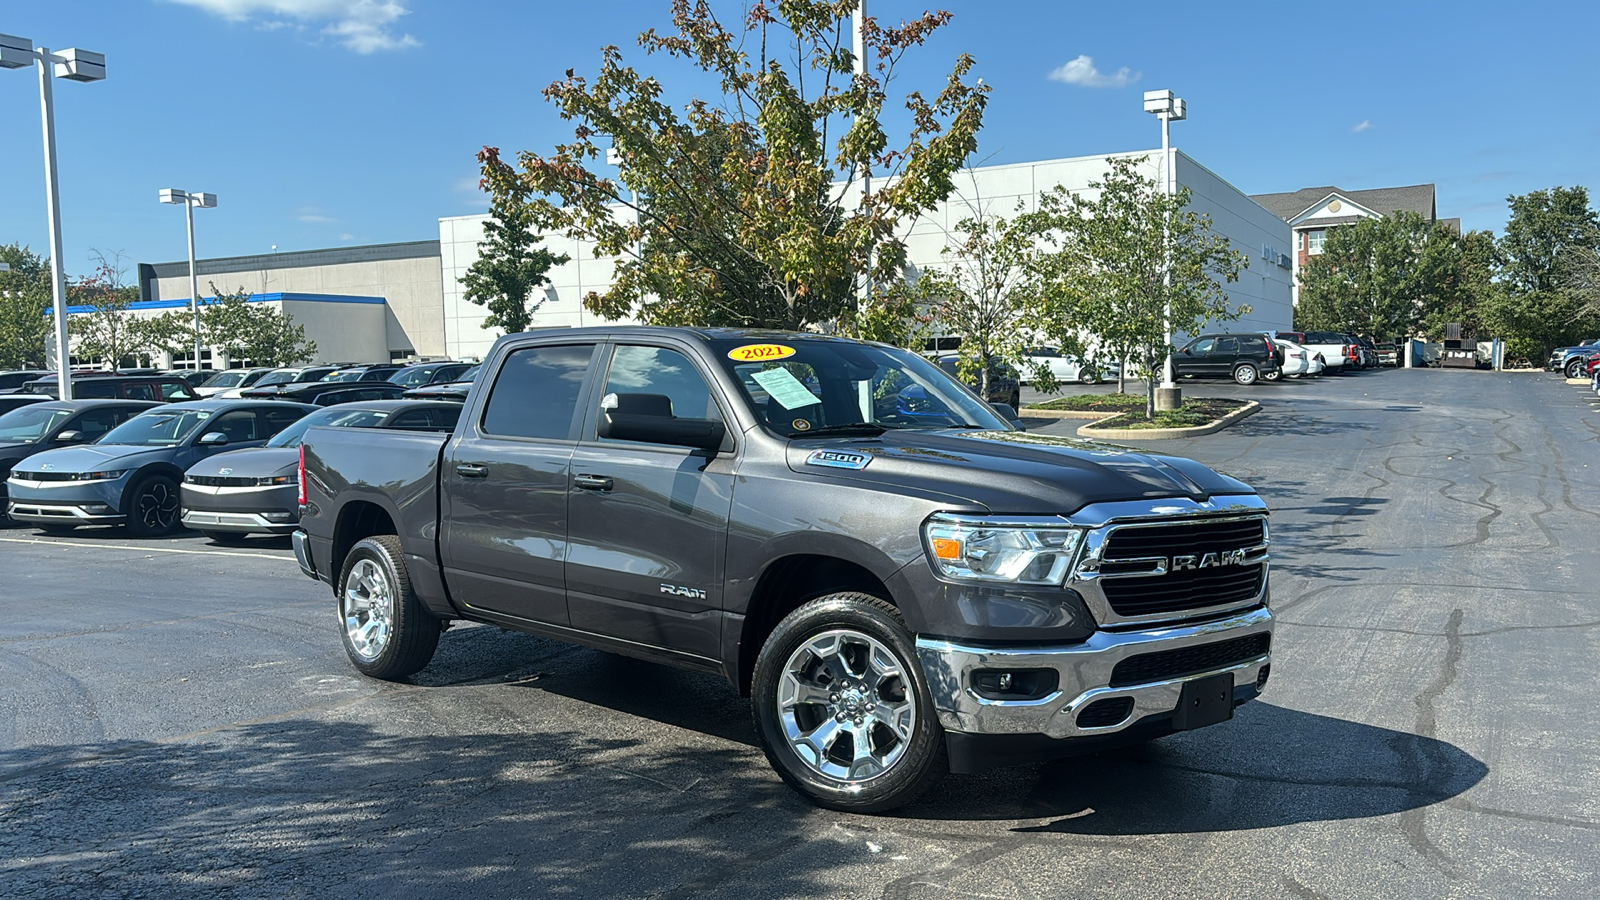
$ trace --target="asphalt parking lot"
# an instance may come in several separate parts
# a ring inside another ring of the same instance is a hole
[[[282,539],[223,549],[196,536],[141,542],[112,531],[46,539],[25,528],[0,529],[0,879],[6,896],[888,897],[1594,897],[1600,890],[1600,715],[1594,704],[1600,640],[1600,415],[1592,398],[1548,375],[1403,369],[1245,388],[1189,384],[1191,393],[1262,400],[1264,411],[1215,436],[1147,444],[1153,451],[1190,456],[1257,485],[1273,506],[1273,593],[1279,620],[1271,685],[1231,722],[1124,751],[947,780],[921,802],[884,817],[818,811],[782,785],[756,747],[747,704],[720,680],[482,626],[455,627],[413,685],[364,680],[344,661],[326,588],[300,576]],[[1040,429],[1069,434],[1078,421]]]

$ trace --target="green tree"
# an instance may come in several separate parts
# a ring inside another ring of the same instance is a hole
[[[0,272],[0,368],[42,367],[45,363],[47,336],[53,328],[50,262],[23,245],[0,245],[0,261],[9,264],[9,270]]]
[[[603,48],[599,75],[592,82],[571,72],[544,90],[563,118],[576,122],[573,139],[546,156],[526,152],[488,181],[491,191],[522,203],[508,185],[514,179],[527,194],[537,226],[593,242],[596,254],[616,257],[613,285],[583,298],[588,309],[611,319],[631,316],[657,324],[739,325],[790,328],[859,324],[854,298],[867,281],[886,289],[901,280],[905,253],[896,229],[952,193],[952,177],[974,150],[989,88],[966,80],[974,61],[961,54],[937,95],[903,94],[909,135],[893,149],[879,118],[890,98],[886,90],[905,54],[950,20],[947,13],[928,13],[894,27],[865,20],[866,72],[855,76],[848,19],[856,0],[758,0],[749,6],[738,30],[725,29],[705,2],[674,1],[672,34],[648,30],[638,37],[644,52],[686,61],[712,78],[723,96],[689,101],[681,112],[670,103],[661,82],[626,65],[618,47]],[[617,150],[620,178],[599,177],[589,168],[602,155],[602,142]],[[870,176],[875,190],[868,195],[861,182]]]
[[[118,252],[110,256],[95,250],[97,265],[94,274],[83,278],[68,287],[68,306],[87,308],[69,315],[68,332],[73,341],[73,356],[98,358],[113,368],[137,361],[137,356],[148,349],[138,323],[139,316],[129,308],[138,298],[137,288],[124,284],[125,268],[120,265],[122,254]]]
[[[955,241],[943,251],[943,265],[926,269],[915,283],[915,290],[931,310],[941,330],[961,336],[959,351],[961,373],[978,384],[980,396],[988,397],[990,374],[1002,363],[1020,366],[1028,329],[1025,324],[1032,311],[1032,299],[1038,294],[1033,275],[1034,235],[1023,221],[983,215],[973,208],[972,214],[958,222],[951,236]]]
[[[482,328],[503,328],[506,333],[525,332],[544,299],[532,300],[534,290],[548,282],[547,274],[551,268],[569,261],[569,256],[552,254],[548,249],[536,246],[541,237],[534,232],[535,211],[529,204],[530,192],[499,159],[497,149],[485,148],[478,155],[484,185],[491,188],[490,218],[484,223],[485,239],[478,244],[479,255],[462,279],[466,299],[489,310]]]
[[[1463,237],[1444,223],[1428,221],[1415,212],[1404,211],[1331,229],[1321,254],[1312,257],[1302,273],[1299,304],[1295,312],[1295,324],[1299,330],[1334,330],[1381,337],[1414,333],[1430,312],[1445,308],[1460,308],[1471,299],[1463,293]]]
[[[248,361],[257,365],[291,365],[306,362],[316,356],[316,342],[307,339],[304,326],[295,324],[291,315],[262,303],[250,302],[251,293],[242,286],[232,293],[224,293],[210,282],[211,297],[203,299],[200,312],[200,337],[203,344],[226,353],[235,361]],[[170,311],[162,316],[141,320],[142,332],[151,346],[176,355],[191,351],[195,343],[192,311],[186,309]]]
[[[1070,348],[1080,332],[1088,333],[1094,345],[1156,372],[1172,349],[1164,336],[1168,312],[1173,332],[1196,332],[1210,322],[1234,320],[1250,311],[1249,305],[1232,306],[1222,284],[1234,282],[1248,265],[1247,255],[1232,249],[1226,236],[1213,233],[1210,217],[1188,210],[1191,193],[1186,187],[1169,197],[1136,169],[1146,158],[1111,158],[1108,174],[1089,186],[1099,194],[1091,201],[1060,186],[1041,194],[1039,210],[1028,218],[1040,237],[1043,252],[1036,264],[1040,275],[1040,329],[1046,337]],[[1146,415],[1153,418],[1155,377],[1147,383]]]
[[[1559,268],[1562,255],[1570,248],[1593,248],[1600,237],[1600,218],[1589,206],[1587,190],[1582,186],[1570,188],[1558,187],[1508,197],[1510,214],[1505,231],[1497,246],[1500,275],[1512,296],[1558,290],[1560,277]]]

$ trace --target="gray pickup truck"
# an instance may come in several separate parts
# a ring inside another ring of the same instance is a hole
[[[910,802],[946,770],[961,773],[1108,748],[1220,722],[1263,690],[1270,664],[1267,506],[1249,486],[1188,460],[1026,432],[921,356],[886,346],[808,333],[616,326],[510,335],[495,343],[453,435],[313,427],[301,447],[301,528],[292,541],[302,571],[333,585],[345,649],[358,671],[397,680],[426,667],[451,620],[483,622],[721,675],[751,697],[756,728],[773,767],[795,788],[825,807],[871,813]]]

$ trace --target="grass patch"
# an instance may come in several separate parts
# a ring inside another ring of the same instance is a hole
[[[1100,420],[1090,425],[1090,429],[1106,428],[1111,429],[1146,429],[1196,427],[1210,424],[1247,405],[1247,401],[1207,398],[1186,400],[1178,410],[1168,411],[1158,411],[1153,419],[1144,419],[1143,414],[1144,398],[1140,396],[1137,410]]]
[[[1060,410],[1094,411],[1115,412],[1143,409],[1146,403],[1145,394],[1128,394],[1110,393],[1108,394],[1081,394],[1055,398],[1042,403],[1034,404],[1028,408]]]

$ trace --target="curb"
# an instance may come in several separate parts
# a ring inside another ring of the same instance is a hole
[[[1019,415],[1023,418],[1056,419],[1088,419],[1097,421],[1121,413],[1100,411],[1048,409],[1033,407],[1027,407],[1019,411]]]
[[[1262,405],[1256,401],[1249,401],[1246,405],[1207,425],[1177,428],[1139,429],[1093,428],[1091,422],[1077,429],[1077,434],[1082,437],[1116,440],[1149,440],[1170,439],[1199,436],[1217,432],[1259,411]]]
[[[1585,377],[1586,378],[1566,378],[1565,383],[1569,385],[1579,385],[1586,386],[1590,384],[1590,379]]]

